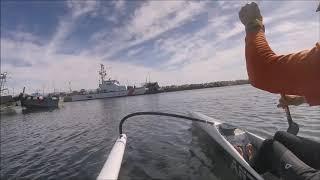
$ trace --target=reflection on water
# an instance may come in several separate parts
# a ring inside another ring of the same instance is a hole
[[[275,107],[279,96],[257,90],[249,86],[234,86],[228,87],[168,93],[140,96],[115,98],[67,103],[55,110],[20,113],[9,116],[1,116],[1,179],[14,179],[18,178],[31,179],[95,179],[101,169],[114,142],[118,135],[118,124],[120,119],[130,113],[138,111],[159,111],[186,114],[190,111],[197,111],[216,118],[239,126],[265,137],[272,136],[276,130],[286,130],[287,124],[284,111]],[[223,161],[218,154],[213,142],[191,123],[172,118],[143,116],[139,116],[128,120],[124,125],[123,129],[128,138],[126,150],[120,175],[120,179],[231,179],[228,169],[224,168]],[[292,117],[300,126],[300,135],[320,141],[320,107],[309,107],[305,105],[291,108]]]

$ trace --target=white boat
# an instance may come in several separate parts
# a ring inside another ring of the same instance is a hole
[[[144,87],[140,87],[138,88],[134,87],[130,88],[130,89],[125,86],[121,85],[120,84],[117,80],[113,80],[110,78],[107,80],[105,80],[107,74],[103,64],[100,64],[101,67],[99,73],[101,79],[99,85],[98,89],[95,91],[88,92],[84,90],[84,89],[79,92],[72,93],[63,98],[65,102],[74,101],[79,101],[95,99],[99,99],[117,97],[128,96],[137,95],[141,95],[146,93],[146,88]]]
[[[122,131],[122,125],[126,119],[134,116],[145,115],[156,115],[167,116],[185,119],[193,121],[196,121],[196,125],[198,125],[204,131],[221,147],[223,151],[226,156],[224,159],[230,169],[230,173],[233,173],[237,179],[244,180],[278,180],[279,178],[270,172],[266,172],[262,174],[257,173],[243,157],[239,153],[234,147],[234,145],[245,145],[251,143],[257,152],[263,143],[264,139],[252,133],[231,125],[227,123],[220,122],[217,120],[199,113],[191,113],[191,117],[180,115],[166,113],[152,112],[138,112],[136,113],[130,114],[125,117],[120,121],[119,128],[119,136],[114,145],[97,179],[98,180],[114,180],[118,179],[119,174],[123,157],[125,150],[127,137]]]

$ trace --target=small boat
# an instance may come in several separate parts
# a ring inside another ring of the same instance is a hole
[[[122,126],[125,120],[134,116],[147,115],[158,115],[163,116],[174,117],[197,122],[195,124],[201,128],[205,132],[220,146],[226,156],[224,159],[230,169],[230,173],[233,173],[238,179],[243,180],[279,180],[280,178],[276,175],[271,172],[265,172],[262,174],[260,174],[253,169],[245,157],[241,156],[239,152],[235,148],[235,146],[244,146],[249,143],[253,145],[254,150],[258,152],[262,145],[264,140],[265,139],[255,134],[224,122],[219,121],[215,119],[199,113],[190,113],[190,116],[179,115],[175,114],[156,112],[137,112],[126,116],[120,121],[119,128],[119,136],[114,145],[97,179],[98,180],[104,180],[117,179],[120,170],[123,157],[126,145],[127,137],[122,130]],[[288,130],[292,128],[289,122],[289,126]],[[298,129],[295,132],[297,133]]]
[[[148,82],[144,84],[144,86],[146,89],[145,94],[154,94],[162,92],[160,91],[160,87],[158,83],[159,82]]]
[[[35,108],[57,108],[59,103],[59,97],[53,96],[33,96],[27,95],[21,98],[20,97],[21,105],[22,106],[30,109]]]

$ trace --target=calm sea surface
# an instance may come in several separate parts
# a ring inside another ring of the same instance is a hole
[[[287,124],[284,111],[275,107],[279,96],[258,90],[248,85],[237,86],[185,91],[139,96],[65,103],[58,109],[52,111],[32,112],[27,112],[1,116],[1,179],[95,179],[102,167],[118,135],[118,124],[120,119],[130,113],[138,111],[156,111],[186,114],[191,111],[196,111],[239,126],[265,137],[269,137],[279,130],[286,130]],[[139,116],[128,120],[124,126],[124,131],[128,137],[125,155],[119,179],[127,180],[132,179],[227,179],[230,170],[221,168],[223,162],[211,156],[209,152],[212,146],[212,141],[190,122],[183,121],[172,118],[161,117]],[[320,141],[320,108],[305,105],[291,108],[292,117],[300,126],[300,135]]]

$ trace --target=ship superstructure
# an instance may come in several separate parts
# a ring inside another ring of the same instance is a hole
[[[107,73],[103,64],[100,64],[100,70],[98,71],[99,75],[100,76],[98,89],[95,91],[91,91],[89,92],[85,90],[84,89],[79,92],[74,92],[65,97],[64,100],[65,102],[72,101],[77,101],[94,99],[98,99],[115,97],[119,97],[133,95],[139,95],[144,94],[146,93],[146,89],[145,87],[135,88],[137,87],[132,88],[128,88],[124,85],[120,85],[119,81],[107,77]]]

